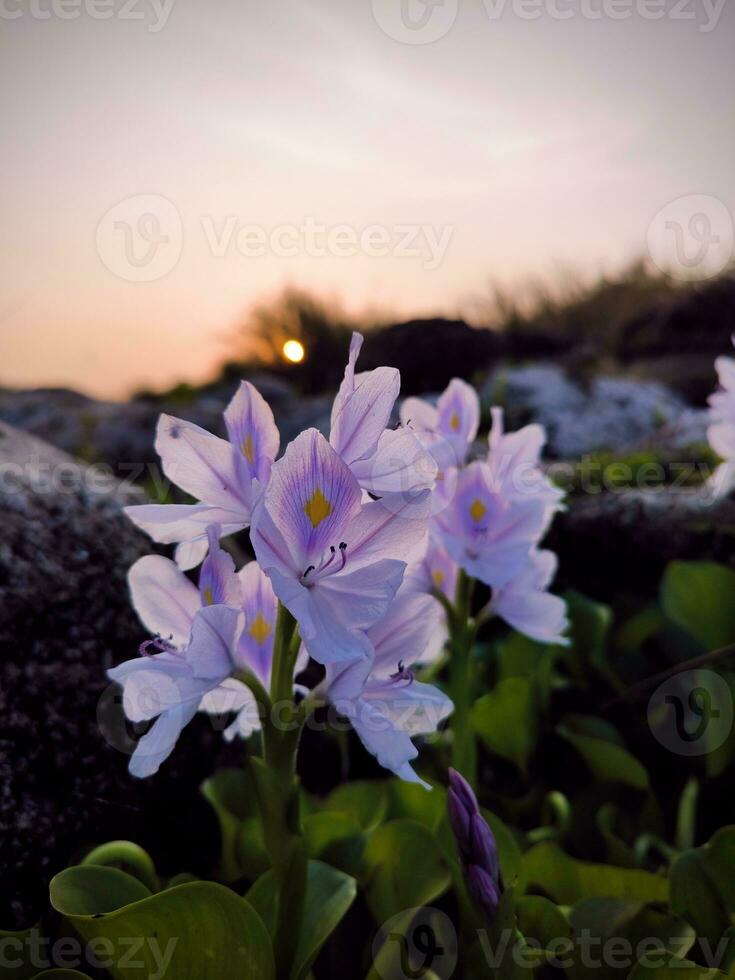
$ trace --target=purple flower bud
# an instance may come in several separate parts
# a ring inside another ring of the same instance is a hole
[[[492,919],[497,908],[501,891],[499,861],[496,841],[491,829],[481,814],[475,795],[467,781],[456,770],[450,769],[449,774],[450,784],[447,797],[450,822],[457,845],[463,872],[469,893],[479,911],[488,921]]]
[[[471,842],[470,837],[470,827],[471,815],[459,797],[450,786],[447,796],[448,811],[451,827],[461,855],[466,858],[470,857]]]
[[[498,886],[489,873],[483,868],[474,864],[467,867],[465,878],[471,897],[488,922],[494,918],[499,903],[500,893]]]
[[[479,814],[474,814],[470,821],[470,852],[472,862],[485,869],[495,881],[499,881],[499,863],[496,840],[491,829],[483,817]]]
[[[467,781],[456,769],[449,768],[449,777],[450,791],[454,793],[462,804],[469,815],[480,812],[476,797],[470,785]]]

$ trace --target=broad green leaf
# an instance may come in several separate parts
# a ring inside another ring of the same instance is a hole
[[[453,968],[458,956],[458,940],[456,928],[445,913],[433,907],[407,909],[381,924],[381,928],[372,941],[372,964],[365,980],[404,980],[408,977],[413,977],[417,980],[437,980],[457,975]],[[426,968],[427,960],[437,971]]]
[[[268,865],[263,843],[255,789],[251,777],[244,769],[219,769],[199,787],[202,794],[213,807],[219,821],[221,838],[221,849],[219,877],[226,882],[233,882],[244,876],[257,877]]]
[[[561,648],[542,644],[515,632],[497,644],[497,655],[498,681],[501,682],[514,677],[526,677],[534,682],[541,705],[546,708],[553,683],[553,668]]]
[[[88,974],[80,972],[76,970],[62,968],[58,968],[42,972],[35,975],[33,980],[90,980]]]
[[[386,782],[381,780],[357,781],[340,785],[328,797],[325,804],[325,809],[331,811],[337,811],[349,814],[366,830],[373,830],[383,819],[388,809],[388,792]]]
[[[384,824],[375,830],[369,840],[364,853],[361,880],[369,907],[376,921],[381,923],[403,910],[427,904],[439,896],[448,886],[450,878],[447,864],[435,836],[423,824],[407,819],[399,819]]]
[[[434,785],[429,793],[421,785],[402,780],[394,779],[389,783],[389,807],[387,815],[387,819],[405,818],[415,820],[431,829],[435,829],[446,811],[446,791],[442,786]]]
[[[107,969],[114,980],[146,980],[153,972],[160,975],[162,958],[167,961],[167,975],[178,980],[200,980],[205,976],[236,977],[240,980],[274,980],[273,952],[269,935],[261,919],[250,905],[224,886],[208,882],[197,882],[181,885],[112,910],[124,890],[118,881],[116,899],[110,893],[110,876],[130,877],[115,869],[77,866],[62,873],[50,882],[52,907],[66,917],[84,941],[100,938],[111,940],[115,951],[113,965]],[[129,937],[137,937],[141,943],[134,959],[130,954]],[[105,872],[106,880],[90,881],[89,873]],[[146,891],[136,879],[130,878],[137,888]]]
[[[577,904],[571,912],[570,919],[574,935],[578,942],[577,946],[581,951],[583,942],[589,941],[589,949],[594,951],[595,959],[600,959],[600,965],[595,967],[595,974],[602,980],[616,980],[621,974],[620,958],[641,958],[645,954],[649,965],[664,962],[672,956],[685,956],[691,948],[696,937],[690,925],[661,906],[645,904],[627,899],[594,898]],[[589,974],[589,967],[580,958],[570,971],[570,975],[581,980]],[[607,948],[612,957],[599,956]],[[614,954],[616,944],[618,959]]]
[[[714,880],[709,873],[702,850],[688,850],[678,855],[672,863],[669,871],[670,889],[670,902],[672,910],[687,919],[695,928],[699,937],[708,939],[711,944],[716,943],[730,924],[730,920],[725,903]]]
[[[90,980],[88,974],[80,972],[76,970],[63,968],[55,968],[35,975],[33,980]]]
[[[138,845],[132,842],[124,840],[117,840],[102,844],[90,851],[81,862],[82,865],[91,865],[115,867],[135,877],[140,881],[152,892],[158,891],[160,886],[154,863],[146,851]]]
[[[717,978],[725,978],[725,974],[715,969],[709,969],[698,965],[688,960],[672,957],[670,962],[660,965],[649,965],[639,962],[628,975],[628,980],[717,980]]]
[[[620,686],[607,662],[607,643],[612,620],[612,612],[609,606],[591,600],[575,590],[571,590],[564,594],[570,621],[570,646],[564,649],[562,655],[569,664],[572,672],[580,681],[585,682],[591,667],[609,678],[616,687]]]
[[[718,830],[707,845],[700,849],[705,869],[716,886],[729,913],[735,914],[735,876],[732,871],[735,867],[735,826],[727,826]]]
[[[358,874],[366,839],[366,835],[355,819],[347,813],[326,811],[309,815],[302,821],[307,856],[315,860],[320,860],[353,876]]]
[[[50,883],[50,899],[52,906],[63,914],[79,916],[93,915],[111,912],[151,896],[151,891],[136,878],[116,868],[90,865],[81,865],[68,868],[56,875]]]
[[[661,600],[664,611],[669,619],[686,632],[705,650],[714,650],[735,642],[735,603],[731,600],[735,592],[735,572],[725,566],[711,562],[675,561],[667,567],[661,584]]]
[[[472,718],[475,731],[490,751],[512,761],[525,773],[536,743],[538,716],[537,697],[533,681],[526,677],[513,677],[497,684],[495,688],[477,700],[472,708]]]
[[[4,953],[3,974],[3,980],[27,980],[35,976],[38,966],[30,961],[34,958],[32,949],[36,943],[35,937],[41,937],[41,929],[40,924],[27,929],[15,931],[0,930],[0,948]]]
[[[551,948],[561,939],[568,938],[571,932],[570,925],[559,906],[542,896],[526,895],[516,900],[516,914],[518,927],[523,934],[526,940],[532,940],[545,950]]]
[[[291,974],[291,980],[305,980],[321,948],[347,912],[356,895],[356,882],[352,877],[319,861],[309,860],[307,868],[307,881],[304,919]],[[273,935],[276,927],[277,898],[276,877],[272,871],[268,871],[258,879],[247,894],[246,899],[258,912]]]
[[[668,883],[666,879],[645,871],[580,861],[569,856],[555,843],[548,841],[535,845],[523,855],[522,867],[527,888],[535,887],[541,889],[560,905],[572,905],[585,899],[597,897],[621,898],[646,902],[666,902],[668,895]]]
[[[596,781],[602,783],[621,783],[642,791],[649,789],[648,775],[643,765],[622,747],[604,739],[577,733],[561,723],[556,730],[559,735],[567,740],[582,756]]]

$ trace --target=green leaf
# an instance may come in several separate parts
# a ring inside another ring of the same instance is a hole
[[[699,781],[692,775],[685,786],[680,799],[677,815],[676,832],[676,847],[681,850],[693,848],[695,841],[697,808],[699,793]]]
[[[672,910],[687,919],[695,928],[699,937],[708,939],[711,944],[715,945],[730,924],[727,909],[715,882],[708,872],[703,853],[699,850],[688,850],[678,855],[672,863],[669,873],[670,887],[670,902]]]
[[[111,941],[114,951],[108,971],[115,980],[145,980],[153,973],[161,974],[161,959],[167,959],[166,974],[179,980],[200,980],[204,976],[236,977],[240,980],[274,980],[274,967],[272,946],[266,927],[250,905],[224,886],[208,882],[195,882],[178,886],[139,900],[130,897],[133,887],[148,893],[141,883],[117,869],[78,866],[66,870],[52,880],[50,889],[53,908],[66,917],[85,942],[102,937]],[[130,936],[142,942],[134,957],[130,956]],[[115,909],[127,887],[129,900]],[[129,879],[128,884],[112,880],[116,876]]]
[[[490,751],[513,762],[525,773],[536,744],[538,715],[536,691],[532,680],[526,677],[514,677],[500,682],[495,688],[476,701],[472,710],[472,720],[476,732]]]
[[[442,786],[434,785],[429,793],[421,785],[402,780],[394,779],[389,783],[389,800],[388,819],[408,818],[423,824],[432,830],[436,828],[446,811],[446,791]]]
[[[4,952],[6,960],[3,966],[3,980],[27,980],[35,975],[38,966],[29,961],[34,958],[31,944],[35,943],[34,936],[40,936],[40,923],[28,929],[13,931],[0,930],[0,947]],[[11,962],[16,965],[11,966]]]
[[[571,912],[570,919],[577,946],[581,949],[583,942],[591,942],[590,949],[603,952],[608,942],[613,956],[601,957],[601,964],[595,968],[595,975],[602,980],[617,980],[621,975],[621,964],[615,957],[612,944],[617,944],[620,957],[641,956],[644,950],[648,964],[667,962],[672,956],[684,956],[691,948],[696,938],[693,928],[680,918],[661,907],[624,899],[596,898],[580,902]],[[569,974],[581,980],[589,975],[589,967],[579,960]]]
[[[643,765],[623,748],[605,739],[575,732],[563,723],[557,726],[556,732],[571,744],[582,756],[596,781],[602,783],[620,783],[641,791],[649,790],[649,777]]]
[[[735,571],[717,563],[676,561],[669,564],[664,574],[661,587],[661,600],[664,611],[669,619],[686,632],[705,650],[714,650],[735,642],[735,603],[731,600],[735,592]]]
[[[559,657],[561,648],[542,644],[515,632],[497,644],[497,653],[498,681],[502,682],[515,677],[525,677],[533,681],[541,704],[545,708],[548,703],[553,681],[553,670],[555,661]]]
[[[670,962],[660,965],[648,965],[644,963],[638,963],[629,974],[628,980],[716,980],[716,978],[724,978],[725,974],[715,969],[709,969],[698,965],[688,960],[672,957]]]
[[[407,819],[398,819],[387,823],[376,829],[367,844],[363,858],[362,882],[369,907],[376,921],[380,924],[402,910],[427,904],[439,896],[447,888],[450,878],[447,864],[435,836],[423,824]]]
[[[388,805],[388,793],[385,781],[373,780],[375,781],[357,781],[340,785],[328,797],[325,804],[325,809],[331,811],[338,811],[350,815],[367,831],[374,829],[381,823],[387,811]]]
[[[570,590],[564,594],[570,621],[570,646],[563,650],[562,655],[569,664],[572,672],[579,680],[585,682],[591,667],[609,678],[616,688],[620,686],[607,662],[607,643],[612,621],[612,612],[609,606],[591,600],[575,590]]]
[[[726,826],[718,830],[707,845],[700,849],[704,866],[709,876],[714,883],[729,913],[735,914],[735,877],[732,872],[735,867],[735,826]]]
[[[308,816],[302,821],[307,857],[323,861],[353,876],[358,874],[367,836],[355,819],[347,813],[325,811]]]
[[[540,888],[560,905],[572,905],[581,900],[596,897],[625,898],[644,902],[666,901],[668,896],[668,883],[666,879],[645,871],[579,861],[569,856],[554,842],[546,841],[536,845],[524,854],[522,864],[523,872],[527,887],[534,886]]]
[[[539,944],[542,949],[548,949],[561,939],[568,938],[571,932],[570,925],[560,908],[548,899],[541,896],[526,895],[516,901],[516,914],[518,927],[526,939]]]
[[[34,976],[33,980],[90,980],[88,975],[72,969],[59,968],[53,969],[39,973]]]
[[[243,877],[254,879],[270,866],[263,841],[261,822],[257,804],[257,797],[251,776],[243,769],[228,768],[219,770],[201,785],[200,791],[214,809],[220,826],[221,846],[219,877],[226,882],[233,882]]]
[[[80,865],[68,868],[56,875],[50,882],[50,900],[53,907],[67,916],[88,916],[111,912],[151,896],[151,891],[136,878],[116,868],[90,865]]]
[[[347,912],[356,895],[356,883],[353,878],[319,861],[309,860],[307,868],[307,882],[304,918],[291,974],[291,980],[305,980],[321,948]],[[276,876],[273,871],[267,871],[252,887],[246,896],[247,901],[257,910],[273,936],[276,926],[277,896]]]
[[[160,886],[154,863],[146,851],[141,847],[133,842],[122,840],[118,840],[105,843],[91,850],[82,861],[81,865],[91,865],[115,867],[135,877],[140,881],[152,892],[158,891]]]
[[[70,969],[59,968],[49,970],[35,975],[33,980],[90,980],[89,976],[85,973]]]

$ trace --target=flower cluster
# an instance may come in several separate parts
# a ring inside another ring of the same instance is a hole
[[[468,461],[479,426],[480,412],[478,394],[467,383],[455,378],[433,406],[418,398],[407,398],[401,406],[401,418],[407,429],[414,431],[437,462],[438,472],[430,524],[429,543],[420,572],[413,578],[417,588],[443,593],[451,602],[459,570],[490,587],[492,596],[482,615],[496,614],[521,633],[544,643],[565,643],[566,609],[563,601],[547,591],[556,571],[556,555],[538,546],[556,512],[561,508],[563,494],[540,469],[540,458],[545,440],[543,427],[533,424],[511,434],[504,432],[503,409],[494,408],[486,456]]]
[[[238,712],[225,737],[250,734],[261,723],[250,680],[269,688],[278,602],[295,618],[302,648],[293,673],[298,673],[308,655],[327,668],[317,692],[350,718],[360,738],[384,765],[408,779],[418,780],[409,763],[418,754],[410,736],[432,732],[451,711],[451,701],[437,689],[415,681],[409,666],[423,655],[437,617],[432,600],[401,590],[408,562],[425,548],[431,493],[438,470],[433,458],[410,429],[388,427],[401,382],[397,370],[384,367],[357,375],[354,369],[363,338],[354,335],[343,380],[333,406],[329,440],[313,429],[300,433],[277,462],[279,436],[271,410],[253,386],[244,381],[223,415],[229,439],[219,438],[184,420],[162,415],[155,444],[167,477],[197,500],[194,504],[127,507],[128,516],[160,543],[176,543],[176,563],[152,555],[136,563],[128,574],[133,602],[143,622],[156,637],[141,651],[145,655],[110,670],[110,677],[124,685],[124,709],[131,721],[157,720],[138,744],[129,769],[139,777],[155,772],[196,710]],[[236,573],[231,559],[220,547],[218,538],[248,526],[256,559]],[[197,565],[206,554],[197,589],[181,571]]]
[[[488,609],[531,637],[548,642],[560,641],[565,622],[563,602],[546,591],[555,571],[555,556],[536,547],[560,503],[560,494],[538,468],[544,432],[536,425],[505,435],[501,410],[494,410],[487,458],[466,462],[479,426],[479,398],[465,382],[453,380],[435,408],[415,398],[404,401],[398,427],[389,427],[400,387],[399,371],[387,367],[356,373],[362,337],[354,334],[342,383],[333,403],[329,439],[313,428],[300,433],[277,460],[280,437],[270,408],[251,383],[243,382],[224,413],[226,440],[183,420],[162,415],[155,442],[166,476],[195,499],[194,504],[129,506],[127,515],[159,543],[176,544],[175,562],[155,555],[139,560],[128,573],[133,604],[154,638],[141,648],[142,655],[108,672],[124,689],[124,708],[131,721],[154,721],[137,746],[129,769],[137,776],[153,774],[172,750],[183,726],[199,711],[236,714],[224,737],[247,736],[261,725],[262,692],[308,694],[294,682],[310,658],[324,666],[324,677],[309,695],[312,704],[328,702],[349,719],[362,742],[381,764],[405,779],[422,782],[410,766],[417,753],[411,737],[432,732],[452,712],[452,702],[440,689],[418,681],[412,666],[434,659],[445,642],[446,628],[436,590],[451,596],[460,571],[492,588]],[[219,543],[221,537],[248,527],[255,558],[238,571]],[[281,610],[297,630],[289,640],[287,691],[275,665]],[[197,589],[185,573],[202,562]]]

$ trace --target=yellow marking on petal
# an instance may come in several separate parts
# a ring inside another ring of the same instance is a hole
[[[263,615],[260,610],[250,625],[248,630],[249,634],[258,644],[262,645],[272,633],[273,629],[272,625]]]
[[[317,487],[313,494],[304,506],[303,510],[309,519],[314,529],[326,518],[331,514],[333,509],[331,503],[324,495],[321,488]]]
[[[458,412],[453,412],[450,418],[450,426],[453,431],[458,431],[460,427],[461,422]]]
[[[445,580],[445,576],[444,572],[440,569],[436,569],[432,572],[431,577],[433,582],[436,586],[441,588],[443,585]]]
[[[253,465],[254,459],[254,444],[252,435],[248,435],[243,441],[241,447],[243,454],[246,458],[249,464]]]
[[[487,506],[477,497],[470,506],[469,511],[470,515],[475,522],[479,522],[487,512]]]
[[[211,587],[206,587],[204,591],[203,600],[204,598],[204,605],[210,606],[214,604],[214,599],[213,592]]]

